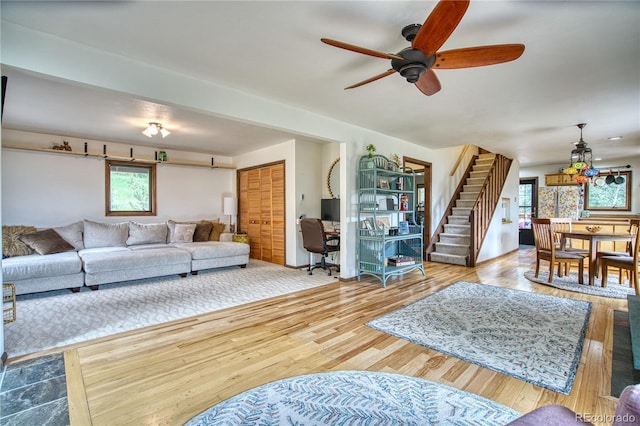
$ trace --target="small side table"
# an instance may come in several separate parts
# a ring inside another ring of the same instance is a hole
[[[233,235],[232,236],[232,241],[234,242],[238,242],[242,243],[249,244],[249,238],[247,234],[235,234]]]
[[[16,320],[16,291],[14,283],[3,283],[3,323],[5,324],[13,322]]]

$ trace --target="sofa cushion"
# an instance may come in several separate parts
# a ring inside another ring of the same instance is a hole
[[[19,239],[20,236],[31,233],[36,232],[36,228],[32,226],[2,226],[2,240],[3,258],[6,257],[21,256],[33,254],[34,252],[31,248]]]
[[[90,220],[84,220],[83,224],[84,228],[84,247],[87,248],[112,247],[125,247],[129,232],[129,228],[128,223],[117,223],[111,224],[95,222]]]
[[[193,238],[193,242],[203,242],[208,241],[211,232],[213,228],[213,223],[204,220],[199,223],[197,223]]]
[[[3,260],[2,264],[3,280],[6,282],[34,278],[58,276],[80,273],[82,269],[82,263],[76,251],[68,251],[44,256],[36,254],[14,257]]]
[[[167,243],[182,242],[193,242],[193,235],[195,231],[196,225],[195,223],[182,223],[171,220],[170,219],[167,223],[169,230],[168,238]]]
[[[59,235],[54,229],[47,229],[33,233],[22,235],[19,239],[41,255],[53,254],[67,251],[76,250],[73,246]]]
[[[80,250],[84,248],[83,235],[83,222],[79,221],[69,225],[58,227],[53,228],[60,236],[72,245],[73,245],[75,250]]]
[[[189,252],[193,260],[222,258],[249,254],[250,250],[250,246],[247,244],[230,242],[208,241],[210,242],[194,243],[175,243],[173,246],[186,251]]]
[[[220,240],[220,236],[224,231],[226,227],[227,226],[223,223],[213,223],[211,232],[209,236],[209,240],[212,241],[218,241]]]
[[[143,244],[165,243],[167,238],[167,230],[168,232],[167,224],[163,223],[156,223],[146,224],[134,222],[129,222],[129,236],[126,242],[127,246]]]
[[[86,273],[96,273],[100,272],[143,268],[185,263],[190,263],[190,254],[170,246],[166,246],[162,248],[151,248],[143,250],[131,250],[127,248],[120,250],[82,250],[79,253],[84,265],[84,269]]]

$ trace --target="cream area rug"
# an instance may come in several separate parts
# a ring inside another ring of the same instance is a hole
[[[586,331],[592,303],[547,295],[469,282],[457,282],[449,287],[369,322],[368,326],[378,330],[466,361],[566,395],[570,393],[581,356]]]
[[[79,294],[65,290],[18,296],[16,321],[5,325],[5,349],[10,357],[22,355],[179,319],[319,286],[338,282],[335,276],[318,273],[310,275],[304,270],[293,269],[252,259],[245,269],[232,267],[200,271],[199,275],[183,278],[176,276],[138,280],[99,286],[100,290],[94,291],[84,288]]]

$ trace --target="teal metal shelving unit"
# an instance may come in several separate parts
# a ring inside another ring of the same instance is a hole
[[[403,168],[380,154],[372,157],[364,156],[359,160],[358,179],[358,242],[357,246],[358,264],[358,281],[362,275],[372,275],[379,279],[385,288],[389,276],[405,274],[419,269],[424,276],[423,256],[423,233],[422,226],[416,223],[416,184],[414,172],[409,168]]]

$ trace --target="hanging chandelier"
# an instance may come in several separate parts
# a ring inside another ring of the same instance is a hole
[[[576,181],[578,183],[584,183],[589,181],[589,179],[600,174],[598,169],[593,168],[592,161],[593,156],[591,148],[588,148],[587,144],[583,139],[582,130],[586,125],[586,123],[581,123],[576,125],[580,130],[580,139],[573,150],[571,151],[570,166],[562,171],[566,174],[572,175],[577,174]]]

